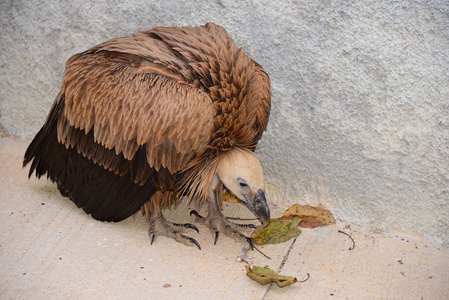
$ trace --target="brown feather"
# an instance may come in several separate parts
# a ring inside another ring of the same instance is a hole
[[[156,208],[163,208],[177,203],[185,193],[191,198],[198,196],[202,201],[207,197],[218,165],[223,154],[235,148],[253,151],[267,125],[271,102],[270,79],[261,66],[245,54],[244,48],[238,48],[223,27],[210,23],[199,27],[157,27],[136,33],[129,37],[111,39],[84,52],[71,57],[67,62],[61,91],[38,139],[42,146],[33,142],[26,156],[25,163],[40,155],[39,162],[32,162],[38,176],[48,171],[52,180],[57,181],[62,193],[78,197],[86,193],[76,190],[82,187],[73,174],[80,176],[87,170],[100,174],[102,169],[123,179],[107,176],[117,184],[122,184],[129,193],[132,186],[124,178],[143,188],[138,195],[152,195],[151,201]],[[73,199],[87,211],[95,211],[101,218],[115,220],[126,215],[119,212],[121,206],[131,211],[141,199],[131,204],[122,190],[116,190],[117,197],[90,196],[88,200]],[[78,161],[81,166],[70,165],[71,170],[44,163],[52,151],[61,151],[65,148],[70,159]],[[96,184],[110,185],[111,181],[96,180],[92,185],[92,195],[97,195],[100,188]],[[44,146],[43,141],[54,137],[63,147],[56,146],[56,141]],[[75,158],[72,148],[85,160]]]

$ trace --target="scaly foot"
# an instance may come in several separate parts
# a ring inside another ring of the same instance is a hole
[[[182,243],[188,246],[197,246],[201,250],[200,244],[193,238],[182,234],[181,231],[183,232],[187,229],[193,229],[199,233],[198,229],[195,225],[188,223],[183,224],[177,223],[173,223],[166,220],[163,215],[161,211],[152,211],[150,218],[150,228],[149,233],[152,245],[157,235],[164,235],[174,239],[178,242]]]
[[[216,244],[219,236],[220,232],[222,232],[229,237],[244,243],[248,243],[251,249],[254,250],[254,245],[252,239],[239,232],[238,228],[255,228],[254,224],[237,224],[232,222],[228,220],[224,217],[219,209],[214,209],[214,205],[210,205],[209,213],[207,217],[203,217],[194,210],[191,211],[190,214],[196,216],[195,221],[210,228],[211,231],[214,237],[214,245]]]

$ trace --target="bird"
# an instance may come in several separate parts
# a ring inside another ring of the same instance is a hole
[[[262,66],[246,54],[243,47],[238,47],[223,27],[211,22],[201,26],[165,27],[154,27],[123,37],[113,38],[69,58],[66,64],[61,88],[42,127],[29,145],[24,155],[23,168],[31,162],[28,178],[35,174],[38,179],[45,175],[56,184],[62,196],[67,197],[96,220],[114,222],[122,221],[146,206],[150,225],[149,234],[152,245],[156,236],[166,236],[186,245],[201,247],[197,241],[185,233],[191,229],[199,231],[195,224],[170,222],[164,218],[163,209],[174,208],[184,201],[198,201],[199,205],[208,204],[208,215],[204,217],[192,210],[196,222],[207,226],[215,237],[215,245],[220,232],[254,249],[253,241],[239,230],[246,225],[229,221],[222,213],[223,190],[233,194],[265,225],[270,221],[270,210],[265,196],[263,166],[254,150],[267,127],[271,106],[271,84],[269,76]]]

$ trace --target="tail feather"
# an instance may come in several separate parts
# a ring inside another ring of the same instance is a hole
[[[50,142],[47,137],[49,136],[51,130],[56,130],[57,121],[62,109],[64,101],[64,95],[62,98],[55,102],[52,107],[49,115],[46,122],[36,135],[28,147],[25,153],[23,163],[23,168],[33,159],[29,172],[28,177],[30,178],[34,171],[36,170],[36,175],[39,179],[46,171],[44,167],[39,170],[37,168],[44,156],[45,151],[48,147],[48,142]]]
[[[31,162],[31,166],[28,177],[35,173],[38,178],[46,174],[50,180],[57,183],[58,188],[63,196],[69,197],[75,204],[96,219],[103,221],[121,221],[136,212],[158,189],[152,178],[156,176],[158,172],[148,166],[144,168],[143,174],[133,174],[132,170],[137,164],[146,163],[141,160],[142,155],[135,156],[133,160],[126,160],[121,153],[118,158],[122,167],[120,174],[108,170],[79,153],[76,145],[67,147],[58,141],[57,134],[58,119],[63,111],[64,107],[64,96],[62,95],[60,100],[55,102],[45,124],[38,133],[26,150],[23,163],[24,167]],[[83,137],[89,143],[94,143],[92,131]],[[136,176],[151,179],[142,184],[136,181]],[[110,155],[115,150],[102,148],[104,155]],[[144,147],[138,151],[145,151]]]

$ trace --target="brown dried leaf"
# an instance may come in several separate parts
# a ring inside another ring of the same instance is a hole
[[[285,287],[297,282],[297,278],[295,277],[279,275],[274,271],[267,267],[263,267],[255,266],[251,267],[245,264],[246,271],[246,275],[250,278],[256,281],[262,285],[265,285],[269,283],[274,282],[280,287]]]
[[[335,223],[335,220],[331,213],[328,210],[321,207],[315,207],[308,205],[304,205],[302,206],[298,204],[294,204],[285,211],[284,215],[280,219],[284,220],[289,219],[298,218],[298,217],[302,219],[302,221],[299,225],[300,227],[309,228],[314,228],[318,226],[321,226]]]

